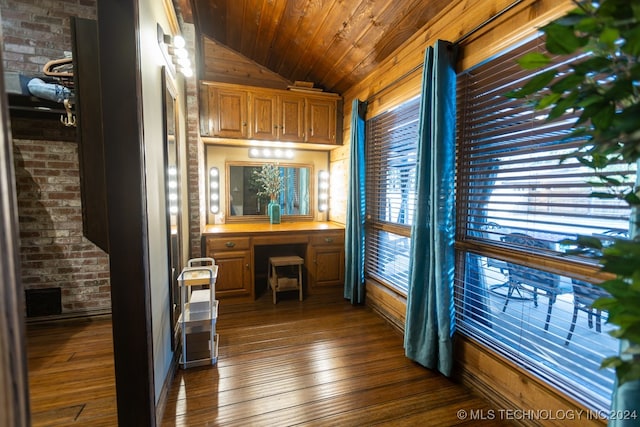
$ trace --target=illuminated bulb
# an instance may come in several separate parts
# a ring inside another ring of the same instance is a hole
[[[217,168],[212,168],[210,171],[210,175],[213,177],[217,177],[219,173]]]
[[[173,44],[177,49],[183,48],[186,46],[186,42],[184,38],[180,35],[176,35],[173,39]]]

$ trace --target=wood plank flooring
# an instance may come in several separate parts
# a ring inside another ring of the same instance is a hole
[[[283,426],[306,425],[331,426],[371,426],[375,425],[410,426],[440,426],[461,425],[469,420],[458,419],[458,409],[489,410],[487,403],[446,378],[423,368],[404,357],[402,337],[368,308],[352,306],[342,298],[341,291],[314,295],[299,303],[294,292],[273,305],[269,295],[263,295],[255,304],[231,306],[220,303],[217,331],[219,335],[219,358],[216,366],[179,370],[170,391],[162,426]],[[499,425],[496,419],[483,425]],[[475,420],[472,425],[484,424]]]
[[[368,308],[352,306],[342,298],[341,291],[310,295],[301,303],[295,293],[278,295],[278,304],[272,304],[270,295],[265,294],[253,304],[233,305],[220,303],[217,331],[220,336],[218,365],[178,370],[169,392],[162,426],[375,426],[403,426],[500,425],[496,420],[474,421],[458,418],[457,410],[489,410],[487,403],[455,383],[404,358],[401,336]],[[32,426],[117,426],[110,320],[102,318],[27,325]]]
[[[31,414],[32,427],[57,426],[117,426],[117,415],[111,321],[110,317],[105,316],[97,318],[86,318],[27,325],[27,345]]]

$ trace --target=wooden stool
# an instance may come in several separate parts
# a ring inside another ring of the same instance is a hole
[[[304,262],[303,258],[296,256],[285,256],[281,257],[269,257],[268,276],[268,284],[273,292],[273,303],[276,304],[276,296],[277,292],[299,289],[299,300],[303,301],[302,268]],[[287,266],[298,266],[298,278],[284,277],[278,275],[278,267],[284,267]]]

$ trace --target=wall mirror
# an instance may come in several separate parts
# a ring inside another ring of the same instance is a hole
[[[177,323],[181,310],[180,293],[177,278],[181,271],[181,237],[179,163],[178,148],[179,144],[177,124],[178,106],[176,99],[177,92],[171,80],[167,77],[166,66],[162,70],[164,133],[164,143],[165,147],[164,154],[165,188],[168,246],[170,288],[169,292],[171,308],[171,323],[173,328],[172,345],[175,351],[177,347],[176,333]]]
[[[264,162],[239,162],[235,163],[227,163],[226,170],[226,192],[227,196],[226,211],[226,217],[228,221],[239,220],[245,221],[251,217],[266,218],[267,212],[268,198],[256,196],[259,188],[255,178],[255,172],[259,170]],[[281,214],[284,218],[288,217],[297,219],[312,218],[313,194],[313,169],[311,165],[303,164],[294,164],[278,163],[279,169],[284,184],[279,199]]]

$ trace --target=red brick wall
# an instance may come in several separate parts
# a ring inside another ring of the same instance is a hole
[[[203,257],[201,245],[201,233],[206,215],[203,210],[204,206],[202,202],[205,198],[204,188],[199,185],[204,181],[204,147],[200,137],[199,124],[198,84],[196,77],[186,79],[186,106],[187,130],[186,134],[187,140],[187,171],[189,234],[189,258]],[[188,46],[195,46],[196,42],[195,29],[193,25],[182,23],[182,35],[189,41]],[[193,50],[189,52],[191,58],[195,58],[197,54]]]
[[[14,147],[21,247],[22,276],[25,289],[60,287],[62,291],[62,315],[83,315],[111,310],[108,255],[82,236],[82,224],[77,143],[64,141],[19,139],[13,139]],[[4,70],[31,75],[41,75],[43,65],[50,60],[63,57],[65,51],[71,51],[69,16],[96,19],[96,0],[3,0],[0,4],[2,20]],[[38,121],[34,121],[32,126],[39,126]]]
[[[14,140],[14,153],[20,234],[22,271],[22,278],[25,289],[60,287],[62,291],[62,315],[110,310],[110,292],[108,256],[82,235],[82,219],[77,144],[72,142],[52,141]]]
[[[0,4],[0,13],[2,17],[3,47],[3,63],[5,71],[19,71],[30,75],[42,73],[42,66],[52,59],[62,58],[65,51],[71,51],[70,36],[70,16],[76,16],[89,19],[96,19],[97,11],[96,0],[3,0]]]

